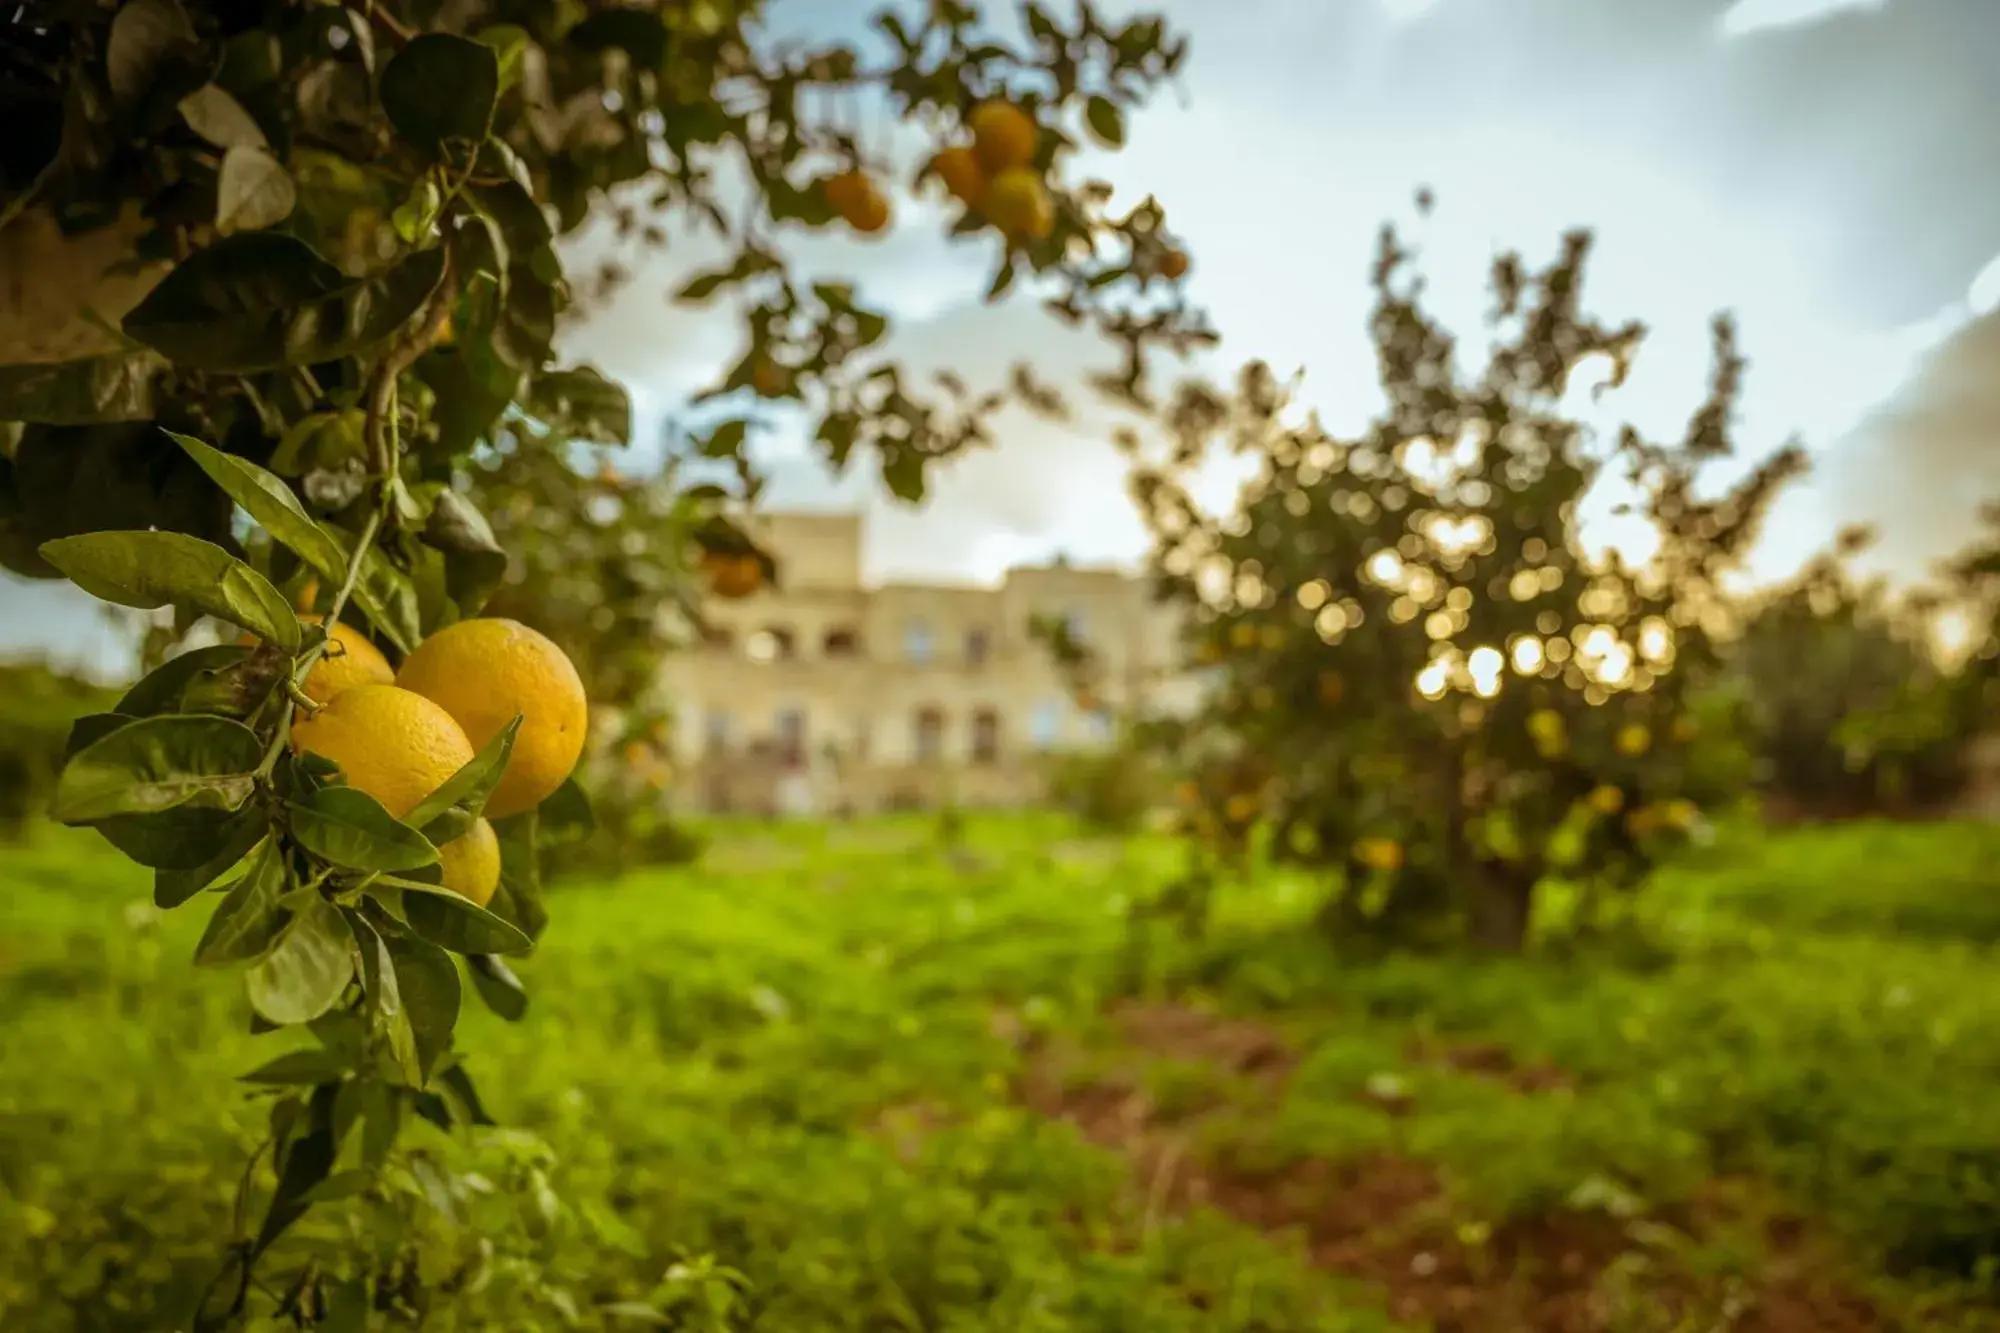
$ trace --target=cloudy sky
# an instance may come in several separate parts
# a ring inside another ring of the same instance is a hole
[[[1467,321],[1481,308],[1484,266],[1498,247],[1544,256],[1571,225],[1598,230],[1590,303],[1604,316],[1644,318],[1655,332],[1618,410],[1648,429],[1671,431],[1703,391],[1709,314],[1734,309],[1751,363],[1741,441],[1765,450],[1798,433],[1815,454],[1816,477],[1784,505],[1759,561],[1775,574],[1855,518],[1882,528],[1881,562],[1914,571],[1961,540],[1979,499],[2000,498],[2000,0],[1167,0],[1194,47],[1182,84],[1134,120],[1126,152],[1082,167],[1104,173],[1130,195],[1157,193],[1195,259],[1191,291],[1224,333],[1212,370],[1255,356],[1305,371],[1307,393],[1341,427],[1366,419],[1373,369],[1363,329],[1372,238],[1383,219],[1409,220],[1414,187],[1430,185],[1439,208],[1419,233],[1440,312]],[[828,479],[781,427],[765,437],[778,504],[868,508],[872,575],[990,579],[1008,564],[1063,552],[1080,561],[1131,561],[1143,547],[1113,452],[1098,433],[1009,417],[1001,446],[950,465],[925,509],[911,511],[871,496],[863,478]],[[1054,375],[1100,353],[1065,336],[1026,300],[996,309],[979,303],[991,259],[978,242],[945,243],[934,211],[904,199],[896,233],[879,244],[818,243],[809,264],[854,276],[899,316],[898,347],[920,365],[949,365],[982,384],[1025,355]],[[569,335],[570,349],[630,383],[649,428],[734,352],[728,323],[668,304],[677,277],[713,256],[681,246],[641,273],[615,305]],[[0,584],[0,653],[35,645],[101,659],[111,650],[91,616],[48,590]],[[853,28],[861,0],[777,0],[778,22]]]

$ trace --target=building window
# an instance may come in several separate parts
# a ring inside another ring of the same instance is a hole
[[[822,655],[828,658],[848,658],[858,656],[860,650],[859,637],[854,630],[843,628],[837,628],[826,631],[822,644]]]
[[[916,711],[914,722],[913,751],[917,762],[935,762],[943,756],[944,718],[941,710],[933,706],[927,706]]]
[[[905,657],[913,664],[927,664],[933,659],[935,644],[930,626],[924,621],[912,621],[905,627],[904,638]]]
[[[1032,745],[1038,750],[1047,750],[1053,748],[1059,740],[1063,713],[1063,706],[1060,700],[1045,700],[1036,705],[1030,713],[1029,733]]]
[[[718,757],[726,754],[729,748],[731,727],[729,714],[725,710],[709,709],[705,717],[704,740],[705,751],[709,756]]]
[[[797,766],[803,762],[806,744],[806,716],[803,709],[795,707],[780,709],[776,716],[776,748],[779,759],[788,766]]]
[[[998,760],[1000,743],[1000,718],[996,709],[983,707],[973,713],[971,741],[971,760],[978,764],[992,764]]]
[[[964,650],[967,663],[973,666],[984,665],[989,658],[991,651],[991,641],[990,632],[984,627],[974,627],[967,630],[964,643]]]

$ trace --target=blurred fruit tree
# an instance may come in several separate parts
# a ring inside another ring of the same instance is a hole
[[[835,468],[869,455],[889,492],[920,497],[928,463],[988,439],[991,420],[1015,396],[1047,406],[1028,374],[979,394],[950,374],[920,384],[891,354],[889,320],[853,284],[800,274],[787,247],[818,230],[882,237],[910,188],[956,194],[949,230],[991,256],[993,300],[1018,280],[1059,319],[1096,330],[1120,351],[1114,386],[1137,398],[1150,354],[1210,340],[1176,283],[1188,266],[1151,199],[1113,214],[1110,189],[1072,171],[1082,138],[1117,148],[1128,112],[1178,68],[1185,48],[1159,21],[1025,7],[1013,38],[954,0],[877,13],[852,40],[804,40],[767,25],[758,0],[615,6],[559,0],[359,0],[355,3],[88,1],[11,7],[0,28],[0,427],[0,564],[27,577],[65,577],[107,603],[172,613],[172,639],[219,623],[221,642],[177,653],[72,731],[52,807],[155,871],[158,906],[214,903],[197,962],[242,966],[258,1027],[311,1031],[250,1077],[273,1098],[222,1270],[188,1324],[216,1329],[263,1317],[355,1327],[368,1309],[422,1317],[469,1277],[412,1266],[392,1227],[349,1226],[346,1246],[287,1252],[298,1221],[317,1207],[382,1216],[426,1197],[419,1180],[382,1169],[410,1112],[449,1126],[486,1120],[453,1038],[465,980],[502,1017],[520,1017],[526,993],[501,956],[528,952],[544,924],[537,846],[589,822],[576,781],[589,688],[631,690],[637,614],[679,572],[724,567],[738,590],[770,572],[729,520],[758,482],[744,443],[759,411],[788,405]],[[627,271],[615,254],[580,275],[568,244],[595,217],[633,247],[716,237],[728,256],[674,295],[741,315],[741,349],[708,395],[693,451],[735,481],[663,496],[668,523],[590,550],[538,549],[536,506],[583,513],[601,502],[573,451],[628,443],[632,409],[622,387],[557,355],[563,320]],[[525,1310],[547,1298],[531,1265],[479,1278],[516,1284]],[[554,560],[597,580],[588,599],[566,598]],[[915,165],[886,154],[913,136],[934,145]],[[877,144],[853,133],[871,115],[886,129]],[[619,557],[653,556],[640,578]]]
[[[1341,929],[1432,941],[1465,933],[1501,949],[1527,939],[1537,886],[1565,880],[1588,905],[1613,907],[1662,852],[1687,836],[1705,802],[1727,795],[1733,769],[1709,762],[1686,684],[1713,658],[1725,577],[1744,553],[1772,496],[1801,466],[1796,450],[1780,450],[1727,488],[1704,488],[1699,474],[1732,453],[1730,421],[1743,369],[1729,322],[1714,324],[1714,381],[1679,443],[1654,443],[1629,426],[1600,434],[1584,420],[1582,391],[1619,385],[1643,339],[1639,323],[1606,324],[1585,312],[1582,290],[1589,236],[1573,233],[1540,272],[1508,253],[1493,264],[1491,322],[1475,353],[1425,311],[1411,253],[1385,228],[1374,270],[1373,330],[1384,408],[1353,438],[1331,433],[1265,365],[1249,365],[1231,391],[1190,382],[1164,411],[1166,453],[1149,453],[1134,432],[1134,491],[1155,540],[1150,562],[1163,597],[1185,609],[1189,648],[1207,673],[1201,704],[1155,729],[1188,770],[1184,819],[1216,850],[1231,854],[1266,836],[1272,854],[1330,868],[1341,887],[1327,915]],[[1195,501],[1188,478],[1204,461],[1226,449],[1253,467],[1234,505],[1218,516]],[[1593,548],[1581,523],[1580,504],[1599,484],[1614,488],[1628,531],[1622,547]]]

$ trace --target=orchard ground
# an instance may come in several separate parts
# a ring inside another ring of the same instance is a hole
[[[471,1252],[490,1265],[539,1265],[547,1295],[499,1309],[465,1279],[432,1327],[831,1330],[1811,1330],[1992,1329],[2000,1227],[2000,827],[1950,824],[1733,831],[1660,874],[1625,942],[1501,959],[1336,956],[1310,929],[1312,885],[1271,872],[1224,892],[1208,939],[1134,931],[1126,915],[1179,869],[1171,842],[1095,838],[1052,816],[972,818],[950,843],[931,819],[716,829],[699,863],[555,886],[550,931],[521,969],[535,998],[518,1026],[470,1011],[459,1038],[500,1128],[453,1137],[418,1123],[393,1169],[445,1184],[424,1162],[446,1159],[475,1173],[407,1242],[448,1280]],[[156,913],[144,874],[89,834],[44,827],[0,852],[0,1320],[7,1330],[162,1330],[211,1272],[247,1150],[264,1134],[264,1097],[235,1078],[270,1059],[282,1037],[252,1038],[238,976],[187,966],[205,912]],[[338,1255],[368,1201],[363,1194],[317,1207],[281,1245]]]

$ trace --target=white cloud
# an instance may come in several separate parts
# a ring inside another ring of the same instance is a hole
[[[1762,31],[1817,22],[1839,13],[1881,9],[1889,0],[1738,0],[1718,19],[1718,27],[1723,37],[1734,38]]]

